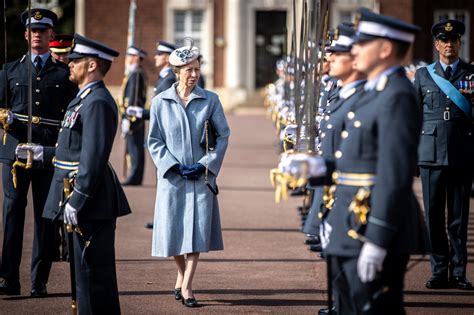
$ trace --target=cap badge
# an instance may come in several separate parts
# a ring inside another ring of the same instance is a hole
[[[339,37],[339,28],[336,28],[334,34],[333,40],[337,40]]]
[[[445,31],[449,32],[452,31],[453,27],[451,23],[449,21],[445,26],[445,28],[444,26]]]
[[[35,20],[41,20],[43,17],[40,11],[36,11],[33,17]]]
[[[361,14],[360,13],[356,13],[354,21],[354,29],[356,29],[357,31],[360,22],[361,16]]]

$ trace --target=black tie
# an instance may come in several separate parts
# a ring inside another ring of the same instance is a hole
[[[36,68],[37,72],[40,72],[43,66],[43,64],[42,60],[40,56],[36,56],[35,60]]]
[[[450,79],[452,74],[452,70],[451,66],[447,66],[445,70],[445,77],[448,81]]]

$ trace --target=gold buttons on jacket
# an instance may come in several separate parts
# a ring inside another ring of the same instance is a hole
[[[357,120],[357,121],[354,122],[354,126],[355,128],[359,128],[361,126],[361,122]]]
[[[36,100],[35,105],[40,105],[40,103],[41,102],[37,101]]]
[[[323,133],[325,132],[321,133],[320,138],[324,138],[325,137],[325,133]]]
[[[333,125],[332,124],[328,124],[327,127],[327,129],[332,129],[333,127]]]
[[[330,118],[329,114],[328,116],[327,114],[324,119],[326,120],[324,121],[328,121]]]
[[[344,130],[344,131],[341,132],[341,136],[344,140],[345,139],[348,137],[349,133],[348,132]]]
[[[36,93],[40,93],[40,89],[36,89],[35,91]]]
[[[347,118],[351,120],[355,117],[355,113],[351,111],[347,113]]]
[[[334,152],[336,153],[334,154],[337,159],[340,159],[342,156],[342,152],[338,150],[339,151]]]
[[[39,81],[41,80],[41,77],[37,77],[36,80]]]

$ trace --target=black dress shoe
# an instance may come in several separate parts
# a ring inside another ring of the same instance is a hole
[[[312,235],[308,237],[304,242],[305,245],[315,245],[320,244],[320,240],[318,236]]]
[[[452,276],[449,282],[451,287],[463,290],[472,290],[473,288],[473,287],[470,281],[465,277],[456,277]]]
[[[0,295],[20,295],[21,291],[21,287],[19,282],[17,281],[9,281],[5,279],[4,279],[0,281]]]
[[[439,277],[433,276],[426,282],[426,288],[431,289],[445,289],[449,288],[449,283],[447,279],[443,277]]]
[[[314,245],[310,245],[308,246],[308,250],[315,252],[321,252],[322,250],[321,244],[318,244]]]
[[[198,303],[194,297],[189,298],[185,298],[183,297],[181,301],[183,302],[181,303],[187,307],[199,307],[199,305]]]
[[[145,223],[144,227],[147,229],[153,229],[154,224],[152,223],[154,222],[149,222]]]
[[[33,285],[30,295],[30,296],[35,298],[39,298],[47,296],[46,284],[41,284],[39,285]]]
[[[324,315],[328,314],[333,315],[337,315],[336,309],[334,305],[331,309],[331,310],[330,312],[328,308],[323,308],[318,311],[318,315]]]
[[[175,288],[174,291],[175,300],[182,300],[183,296],[182,298],[181,288]]]

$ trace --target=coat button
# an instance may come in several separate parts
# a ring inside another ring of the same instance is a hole
[[[327,129],[332,129],[333,127],[333,125],[332,124],[328,124],[327,127]]]
[[[355,117],[355,113],[351,111],[347,113],[347,118],[351,120]]]
[[[321,133],[320,138],[324,138],[325,137],[325,133],[323,133],[325,132]]]
[[[36,93],[40,93],[40,89],[36,89],[35,91]]]
[[[341,132],[341,136],[344,140],[345,139],[348,137],[349,133],[348,132],[344,130],[344,131]]]
[[[354,126],[355,128],[359,128],[361,126],[361,122],[357,120],[357,121],[354,122]]]
[[[38,81],[41,81],[41,77],[36,77],[37,82]]]
[[[328,121],[330,118],[329,114],[328,116],[327,114],[324,119],[326,120],[324,121]]]
[[[40,102],[38,101],[35,102],[36,105],[40,105]]]
[[[59,144],[57,143],[56,142],[55,147],[58,147]]]
[[[342,152],[340,151],[336,151],[335,154],[334,154],[337,159],[340,159],[342,156]]]
[[[63,130],[63,128],[61,128],[60,127],[59,132],[62,132]]]

